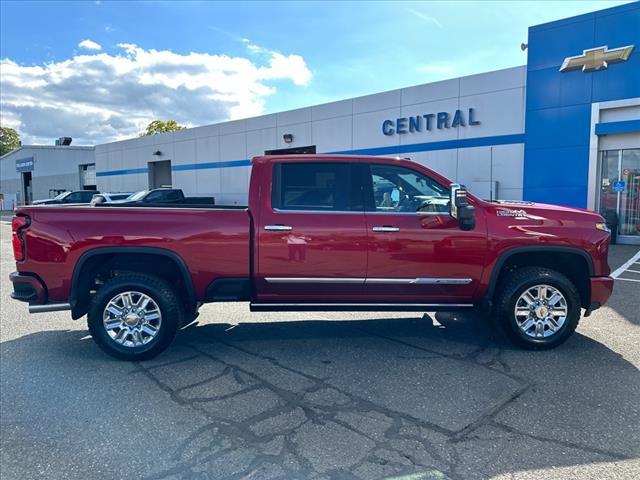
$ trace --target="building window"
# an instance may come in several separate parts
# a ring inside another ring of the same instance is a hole
[[[83,190],[96,190],[97,181],[96,180],[96,169],[95,164],[87,164],[85,165],[80,165],[80,188]]]

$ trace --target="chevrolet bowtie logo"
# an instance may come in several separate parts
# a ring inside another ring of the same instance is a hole
[[[563,72],[581,68],[583,72],[589,72],[608,68],[608,64],[622,62],[628,59],[632,52],[634,45],[627,46],[609,50],[607,46],[600,47],[584,50],[582,54],[575,56],[566,58],[559,70]]]

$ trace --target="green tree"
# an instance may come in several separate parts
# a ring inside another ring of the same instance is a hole
[[[153,135],[157,134],[182,130],[186,128],[186,127],[180,125],[174,120],[154,120],[148,124],[145,131],[140,133],[140,136],[144,136]]]
[[[21,146],[19,134],[14,129],[7,127],[0,127],[0,156],[4,155],[16,149]]]

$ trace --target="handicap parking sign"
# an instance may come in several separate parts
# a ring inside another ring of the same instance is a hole
[[[623,192],[625,188],[625,181],[623,180],[619,180],[612,183],[612,192],[616,193],[621,192]]]

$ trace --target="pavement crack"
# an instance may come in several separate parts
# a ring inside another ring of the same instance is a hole
[[[555,439],[537,435],[522,431],[495,420],[494,420],[489,424],[495,427],[501,429],[506,432],[516,435],[524,436],[537,441],[559,445],[574,449],[609,457],[616,460],[629,460],[636,457],[604,449],[597,448],[569,441],[559,439]]]
[[[497,414],[509,405],[514,402],[529,389],[532,385],[525,385],[517,390],[505,401],[498,405],[494,406],[489,409],[476,420],[465,427],[455,434],[453,435],[452,440],[454,443],[463,440],[468,435],[482,425],[495,418]]]

